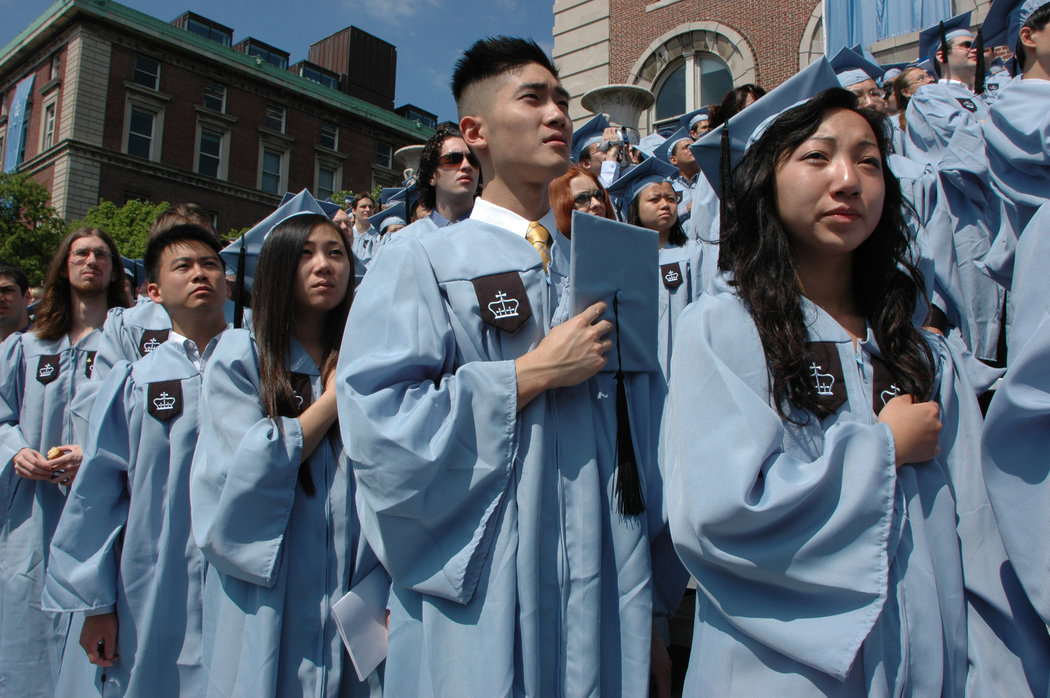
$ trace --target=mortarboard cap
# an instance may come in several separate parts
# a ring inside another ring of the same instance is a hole
[[[629,169],[610,185],[607,190],[610,196],[619,202],[621,212],[625,218],[632,201],[645,187],[658,182],[667,181],[678,174],[678,170],[666,162],[656,157],[651,157],[634,167]]]
[[[701,107],[701,108],[687,113],[680,118],[680,126],[688,131],[696,123],[709,120],[710,114],[710,107]]]
[[[658,158],[664,162],[670,164],[670,158],[673,150],[681,141],[686,140],[691,144],[694,140],[690,135],[687,127],[683,127],[666,139],[661,145],[654,149],[653,153],[654,157]]]
[[[272,213],[247,231],[239,238],[224,248],[220,254],[226,263],[227,269],[238,268],[238,275],[242,278],[246,288],[250,290],[259,253],[268,234],[276,225],[293,216],[306,214],[327,215],[324,210],[307,190],[303,189],[299,194],[287,196],[284,202]],[[243,272],[239,267],[238,260],[242,247],[245,251]]]
[[[399,201],[368,218],[368,221],[370,225],[381,233],[385,233],[388,226],[396,224],[404,226],[407,225],[407,220],[406,205],[404,201]]]
[[[582,152],[590,145],[601,142],[604,130],[611,125],[607,118],[602,114],[599,113],[574,132],[572,136],[571,161],[578,163]]]
[[[657,356],[657,331],[659,272],[658,232],[575,211],[571,218],[570,308],[575,315],[596,302],[605,301],[609,306],[603,318],[614,322],[613,349],[607,353],[607,362],[603,371],[615,371],[617,431],[617,491],[619,511],[626,515],[639,515],[645,508],[638,475],[637,458],[631,432],[624,373],[660,371]]]
[[[315,200],[325,214],[331,219],[343,208],[340,205],[327,199],[323,200],[314,198]],[[287,191],[282,200],[280,205],[281,207],[297,195]]]
[[[146,278],[145,270],[143,260],[130,259],[121,255],[121,261],[125,274],[132,279],[136,289]]]
[[[919,41],[919,59],[929,59],[934,62],[936,53],[941,50],[942,36],[942,25],[944,41],[949,42],[956,38],[963,37],[973,38],[973,34],[970,28],[971,11],[967,11],[924,29],[920,32]]]
[[[728,127],[731,167],[735,167],[740,161],[753,134],[771,117],[827,89],[840,87],[839,81],[826,58],[821,57],[731,118],[727,123]],[[722,133],[726,125],[720,125],[697,140],[690,148],[701,170],[715,191],[720,191],[720,162]]]
[[[994,0],[980,29],[987,47],[1000,46],[1006,46],[1012,50],[1016,48],[1021,27],[1035,11],[1047,3],[1046,0]]]
[[[379,202],[380,206],[385,206],[391,199],[396,197],[405,190],[405,187],[383,187],[381,189]]]
[[[880,85],[884,72],[881,67],[850,48],[843,48],[831,59],[830,63],[842,87],[847,88],[870,79]]]
[[[661,145],[667,138],[659,133],[654,133],[641,138],[636,148],[648,156],[652,156],[655,149]]]

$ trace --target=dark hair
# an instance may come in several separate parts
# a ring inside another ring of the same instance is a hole
[[[709,130],[713,130],[718,126],[727,121],[745,108],[745,102],[749,96],[756,101],[766,94],[766,89],[752,83],[748,83],[732,89],[725,94],[719,105],[712,107],[709,117]]]
[[[68,234],[60,244],[50,263],[44,286],[44,292],[35,317],[34,332],[43,340],[56,340],[72,330],[72,303],[67,264],[72,243],[80,238],[97,237],[107,246],[111,260],[111,277],[106,289],[107,308],[128,307],[131,302],[125,287],[123,270],[118,249],[110,236],[98,228],[82,227]]]
[[[321,375],[326,376],[334,369],[348,313],[352,302],[354,281],[352,256],[338,227],[324,215],[308,214],[294,216],[275,226],[266,238],[259,255],[253,286],[252,323],[259,353],[260,401],[263,411],[280,426],[279,417],[296,417],[300,414],[288,367],[294,308],[290,300],[294,294],[298,265],[303,246],[315,226],[326,225],[336,233],[346,252],[350,270],[347,294],[341,303],[329,313],[324,324],[321,368]],[[299,479],[306,494],[313,495],[316,490],[305,462],[300,466]],[[337,434],[338,424],[332,427]]]
[[[376,203],[372,196],[368,193],[363,193],[354,197],[351,205],[351,209],[356,210],[356,209],[362,200],[367,199],[372,202],[374,207]]]
[[[18,286],[23,296],[29,288],[28,279],[21,268],[13,264],[0,260],[0,277],[10,277]]]
[[[605,215],[607,219],[615,220],[615,213],[606,191],[594,173],[589,169],[574,163],[565,174],[551,181],[549,188],[549,200],[551,208],[554,212],[558,230],[567,237],[571,237],[571,216],[574,209],[574,198],[571,192],[571,180],[577,177],[584,177],[590,180],[601,194],[606,211]]]
[[[817,130],[830,110],[847,109],[865,118],[879,146],[885,191],[882,214],[872,234],[852,253],[854,297],[857,308],[870,324],[897,386],[920,401],[930,399],[934,378],[934,359],[930,348],[912,322],[917,300],[925,295],[922,275],[909,260],[908,208],[898,182],[885,162],[889,146],[882,124],[883,116],[870,109],[858,108],[855,94],[835,87],[780,115],[748,150],[733,174],[726,226],[720,241],[719,269],[732,274],[732,282],[747,305],[761,339],[769,372],[773,398],[783,417],[788,418],[791,405],[823,417],[830,413],[818,398],[814,381],[807,371],[811,359],[794,252],[777,210],[775,176],[782,162]]]
[[[222,246],[216,234],[211,230],[195,224],[181,223],[157,233],[152,234],[148,241],[143,261],[147,282],[156,283],[159,276],[160,259],[164,251],[169,247],[178,243],[190,241],[198,241],[214,250],[217,255],[221,252]]]
[[[1028,27],[1036,31],[1042,31],[1050,20],[1050,1],[1037,9],[1032,13],[1021,27]],[[1023,70],[1025,67],[1025,48],[1018,36],[1015,52],[1015,56],[1019,69]]]
[[[466,50],[456,63],[451,83],[453,94],[457,107],[461,107],[461,99],[465,90],[470,86],[480,81],[514,71],[530,63],[537,63],[558,78],[558,71],[544,50],[532,40],[501,35],[479,40]]]
[[[669,231],[667,245],[678,246],[684,245],[687,241],[687,237],[684,232],[679,218],[677,214],[677,203],[674,207],[676,217],[675,222]],[[642,193],[648,187],[644,187],[632,200],[629,206],[626,217],[626,223],[640,227],[647,227],[641,222],[639,211],[639,200]]]
[[[426,142],[423,149],[417,174],[417,189],[419,200],[428,208],[432,210],[436,207],[436,191],[430,180],[434,175],[438,167],[441,150],[445,141],[450,138],[462,138],[462,134],[456,125],[451,123],[445,123],[440,125],[435,133]]]
[[[180,203],[170,207],[157,216],[150,228],[149,235],[151,237],[165,231],[174,226],[184,224],[192,224],[213,232],[212,218],[198,205],[194,203]]]

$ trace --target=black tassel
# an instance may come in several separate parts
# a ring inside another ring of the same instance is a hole
[[[613,304],[618,368],[615,375],[616,384],[617,450],[617,470],[616,493],[620,513],[629,516],[637,516],[645,511],[645,503],[642,493],[631,430],[624,375],[620,353],[620,334],[618,320],[618,300],[614,296]]]
[[[732,168],[729,129],[729,121],[722,125],[723,130],[721,135],[720,148],[719,175],[720,182],[719,201],[720,222],[719,227],[719,239],[721,239],[726,228],[729,215],[728,208],[732,189],[731,184]]]
[[[940,34],[941,51],[946,74],[942,75],[938,71],[938,77],[950,79],[950,69],[948,66],[949,48],[943,21],[939,22]],[[935,57],[935,64],[939,69],[939,64]]]
[[[246,242],[244,234],[242,232],[241,241],[241,247],[239,251],[237,273],[235,284],[235,303],[233,323],[235,328],[240,329],[243,325],[245,285],[246,251]]]
[[[976,60],[976,72],[974,86],[975,93],[979,95],[984,93],[985,89],[986,69],[985,61],[984,42],[982,33],[979,31],[975,39],[977,55]]]

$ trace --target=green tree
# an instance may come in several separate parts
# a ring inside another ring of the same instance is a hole
[[[52,256],[67,231],[66,224],[49,204],[50,194],[47,188],[31,179],[27,174],[16,174],[0,173],[0,259],[19,265],[23,269],[32,285],[42,284]]]
[[[123,256],[134,259],[140,259],[144,256],[149,229],[155,219],[170,206],[167,202],[154,203],[140,200],[129,200],[122,208],[107,200],[101,200],[98,205],[91,208],[82,220],[70,224],[74,227],[88,226],[100,229],[112,236]]]

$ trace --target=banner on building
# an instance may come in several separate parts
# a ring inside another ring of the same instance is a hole
[[[8,116],[4,157],[4,172],[10,173],[17,169],[21,162],[20,156],[23,152],[25,138],[28,124],[27,111],[28,104],[34,83],[35,75],[30,75],[17,84]]]

